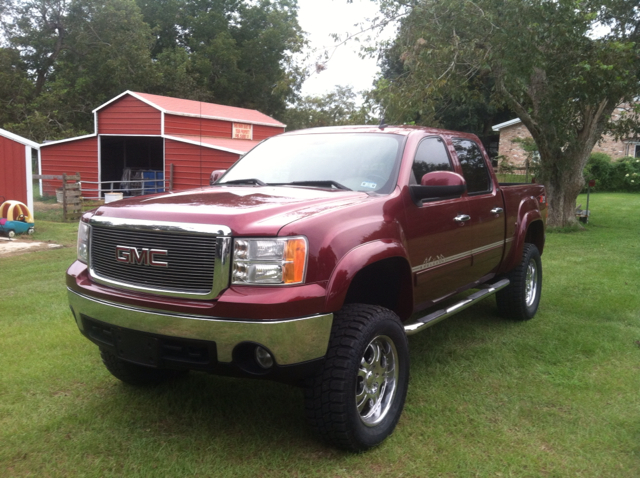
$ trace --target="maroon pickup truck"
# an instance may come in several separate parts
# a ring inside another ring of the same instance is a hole
[[[66,280],[71,308],[80,331],[99,347],[104,364],[115,377],[130,384],[156,383],[191,370],[300,383],[303,387],[310,426],[336,446],[361,451],[378,444],[394,430],[403,408],[409,381],[408,337],[494,294],[499,312],[510,319],[527,320],[535,315],[540,300],[547,205],[544,188],[536,184],[514,185],[498,184],[487,156],[475,135],[417,127],[366,127],[315,128],[284,134],[262,142],[207,188],[128,199],[105,205],[81,218],[78,235],[78,258],[68,270]]]

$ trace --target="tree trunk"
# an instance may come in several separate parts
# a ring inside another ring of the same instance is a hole
[[[549,206],[547,226],[551,227],[563,227],[579,225],[578,221],[575,214],[577,197],[584,187],[584,181],[582,172],[588,158],[572,157],[565,156],[561,159],[553,162],[552,171],[543,171],[544,181],[546,189],[547,199]]]

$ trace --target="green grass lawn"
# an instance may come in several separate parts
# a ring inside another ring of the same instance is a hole
[[[530,183],[534,177],[533,173],[528,175],[515,173],[512,174],[508,173],[496,173],[496,177],[500,183]]]
[[[640,477],[640,199],[640,195],[602,193],[591,195],[592,217],[584,233],[549,233],[543,258],[544,278],[542,301],[537,317],[528,323],[513,323],[497,318],[493,298],[411,338],[411,381],[404,413],[394,434],[378,448],[360,455],[340,452],[318,441],[305,424],[301,390],[276,383],[225,378],[192,373],[188,378],[151,389],[137,389],[118,382],[102,367],[97,348],[80,335],[67,306],[63,271],[74,260],[75,225],[55,222],[51,216],[36,214],[36,240],[53,240],[71,247],[0,258],[0,476],[172,476],[191,476],[470,477]]]

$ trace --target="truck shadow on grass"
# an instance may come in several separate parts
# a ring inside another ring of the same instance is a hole
[[[100,406],[111,412],[108,420],[113,422],[114,432],[122,426],[135,427],[148,430],[157,439],[185,440],[195,447],[245,448],[248,444],[252,450],[277,446],[286,448],[294,444],[316,446],[317,442],[305,426],[302,390],[293,386],[260,380],[249,380],[209,375],[205,373],[192,372],[188,375],[154,387],[136,387],[112,380]]]
[[[488,365],[498,360],[504,360],[509,353],[519,346],[522,340],[527,340],[527,325],[535,323],[538,319],[522,322],[505,319],[499,316],[494,299],[490,298],[469,309],[409,338],[412,377],[421,374],[433,374],[445,366],[473,368]]]
[[[306,425],[302,388],[263,380],[238,379],[191,372],[189,375],[155,387],[141,388],[124,384],[105,374],[101,393],[91,398],[83,409],[96,432],[122,440],[126,439],[129,446],[137,447],[150,440],[157,445],[149,448],[149,453],[158,446],[180,449],[188,448],[190,453],[207,453],[241,462],[248,454],[269,454],[275,449],[284,451],[294,449],[298,453],[337,458],[350,455],[325,445]],[[406,406],[429,400],[435,384],[462,373],[478,374],[495,360],[495,348],[512,340],[522,324],[498,318],[493,301],[489,300],[410,338],[412,380]],[[412,421],[402,419],[398,433],[410,432]],[[139,453],[148,453],[140,448]],[[99,423],[93,421],[99,416]]]

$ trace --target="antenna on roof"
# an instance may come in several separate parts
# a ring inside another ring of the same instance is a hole
[[[388,126],[385,122],[385,118],[384,117],[385,115],[383,110],[381,117],[380,122],[378,126],[379,129],[384,130],[384,128]]]

